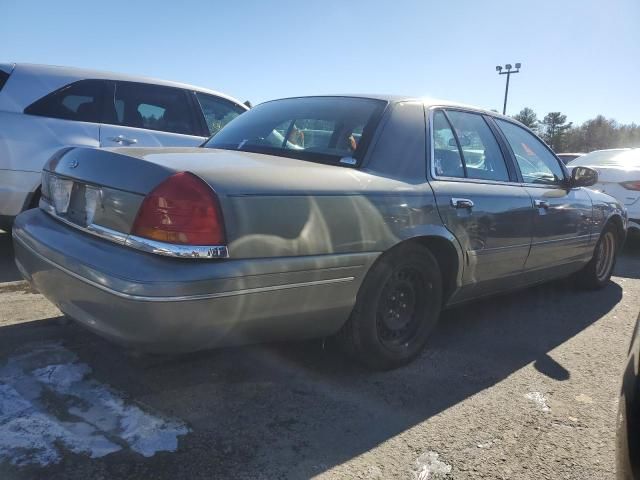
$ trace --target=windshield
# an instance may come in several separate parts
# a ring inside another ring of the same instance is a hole
[[[235,119],[203,145],[207,148],[213,148],[245,151],[283,156],[304,160],[337,163],[355,164],[363,155],[371,136],[386,105],[384,101],[370,99],[346,97],[307,97],[286,99],[263,103]]]
[[[577,158],[571,161],[566,165],[570,166],[590,166],[594,167],[603,166],[630,167],[640,167],[640,149],[612,149],[610,150],[606,150],[596,151]]]

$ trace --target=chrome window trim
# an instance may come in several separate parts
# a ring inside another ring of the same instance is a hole
[[[486,112],[475,111],[471,109],[467,110],[459,108],[435,105],[428,108],[428,116],[427,123],[429,144],[429,156],[428,160],[429,166],[428,170],[432,179],[440,181],[445,181],[494,185],[523,186],[522,183],[515,181],[505,181],[484,179],[480,179],[464,177],[453,177],[437,175],[435,169],[434,163],[435,149],[433,122],[433,117],[437,111],[450,109],[462,112],[482,115],[486,115]]]
[[[219,245],[207,246],[180,245],[157,241],[119,232],[94,223],[84,226],[79,225],[72,222],[57,214],[54,207],[43,198],[40,200],[40,208],[54,218],[71,227],[109,241],[141,251],[158,255],[177,258],[208,259],[212,259],[229,258],[229,254],[228,247]]]
[[[196,301],[229,297],[243,295],[285,290],[296,288],[327,285],[341,283],[351,282],[356,279],[353,276],[311,281],[273,285],[236,290],[202,294],[175,296],[148,296],[125,293],[111,288],[82,276],[64,267],[44,256],[31,247],[22,239],[17,236],[13,237],[25,248],[41,260],[47,263],[53,267],[78,280],[105,292],[127,300],[149,302],[171,302]],[[21,265],[17,268],[24,268]]]

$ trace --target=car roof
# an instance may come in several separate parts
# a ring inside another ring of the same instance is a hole
[[[130,75],[104,71],[72,67],[25,63],[3,64],[4,65],[14,65],[12,77],[19,77],[21,85],[15,87],[17,95],[23,108],[47,94],[75,81],[85,79],[98,79],[135,82],[186,89],[213,95],[223,98],[246,108],[240,100],[214,90],[183,83],[141,76]],[[28,91],[25,87],[28,77],[39,78],[39,82],[28,82]],[[49,80],[43,83],[42,79]]]
[[[617,148],[615,149],[609,149],[597,150],[583,156],[581,156],[571,161],[572,166],[582,165],[587,166],[623,166],[626,164],[630,165],[639,161],[640,161],[640,148]]]
[[[502,118],[509,121],[520,124],[521,123],[512,118],[491,110],[463,103],[427,97],[406,96],[391,94],[325,94],[321,95],[297,96],[271,100],[263,103],[279,100],[299,98],[311,98],[334,97],[356,98],[380,100],[390,103],[416,102],[421,103],[427,108],[442,107],[459,108],[469,110],[499,118]]]

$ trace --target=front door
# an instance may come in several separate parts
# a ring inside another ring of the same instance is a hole
[[[523,184],[534,202],[534,226],[531,250],[525,266],[526,270],[539,277],[554,276],[564,270],[569,269],[589,258],[592,249],[589,245],[592,212],[591,199],[582,188],[569,189],[565,171],[560,162],[544,144],[532,134],[514,123],[498,119],[496,121],[512,150],[522,177]]]
[[[531,199],[525,188],[518,183],[513,165],[509,165],[503,150],[484,117],[475,113],[449,109],[433,111],[431,125],[431,183],[442,220],[458,240],[465,255],[462,296],[466,298],[487,294],[519,281],[529,251],[532,232],[532,220],[534,213]]]

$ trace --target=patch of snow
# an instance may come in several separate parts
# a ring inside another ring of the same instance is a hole
[[[591,404],[593,403],[593,399],[589,396],[584,394],[581,394],[577,396],[576,395],[575,400],[581,403],[587,404]]]
[[[43,466],[59,462],[65,450],[98,458],[128,447],[147,458],[160,451],[176,451],[179,437],[190,431],[182,421],[163,418],[144,411],[139,407],[126,401],[120,393],[90,377],[91,367],[78,361],[77,355],[56,343],[27,346],[27,353],[11,357],[0,370],[0,461],[8,461],[15,465],[33,464]],[[47,403],[41,401],[41,396],[47,392]]]
[[[526,396],[524,397],[534,402],[539,409],[544,412],[549,412],[550,408],[548,405],[546,397],[540,392],[530,392],[524,395]]]
[[[442,480],[446,478],[451,471],[452,467],[439,459],[439,453],[432,451],[428,451],[421,455],[416,461],[416,468],[414,471],[414,478],[417,480]]]

